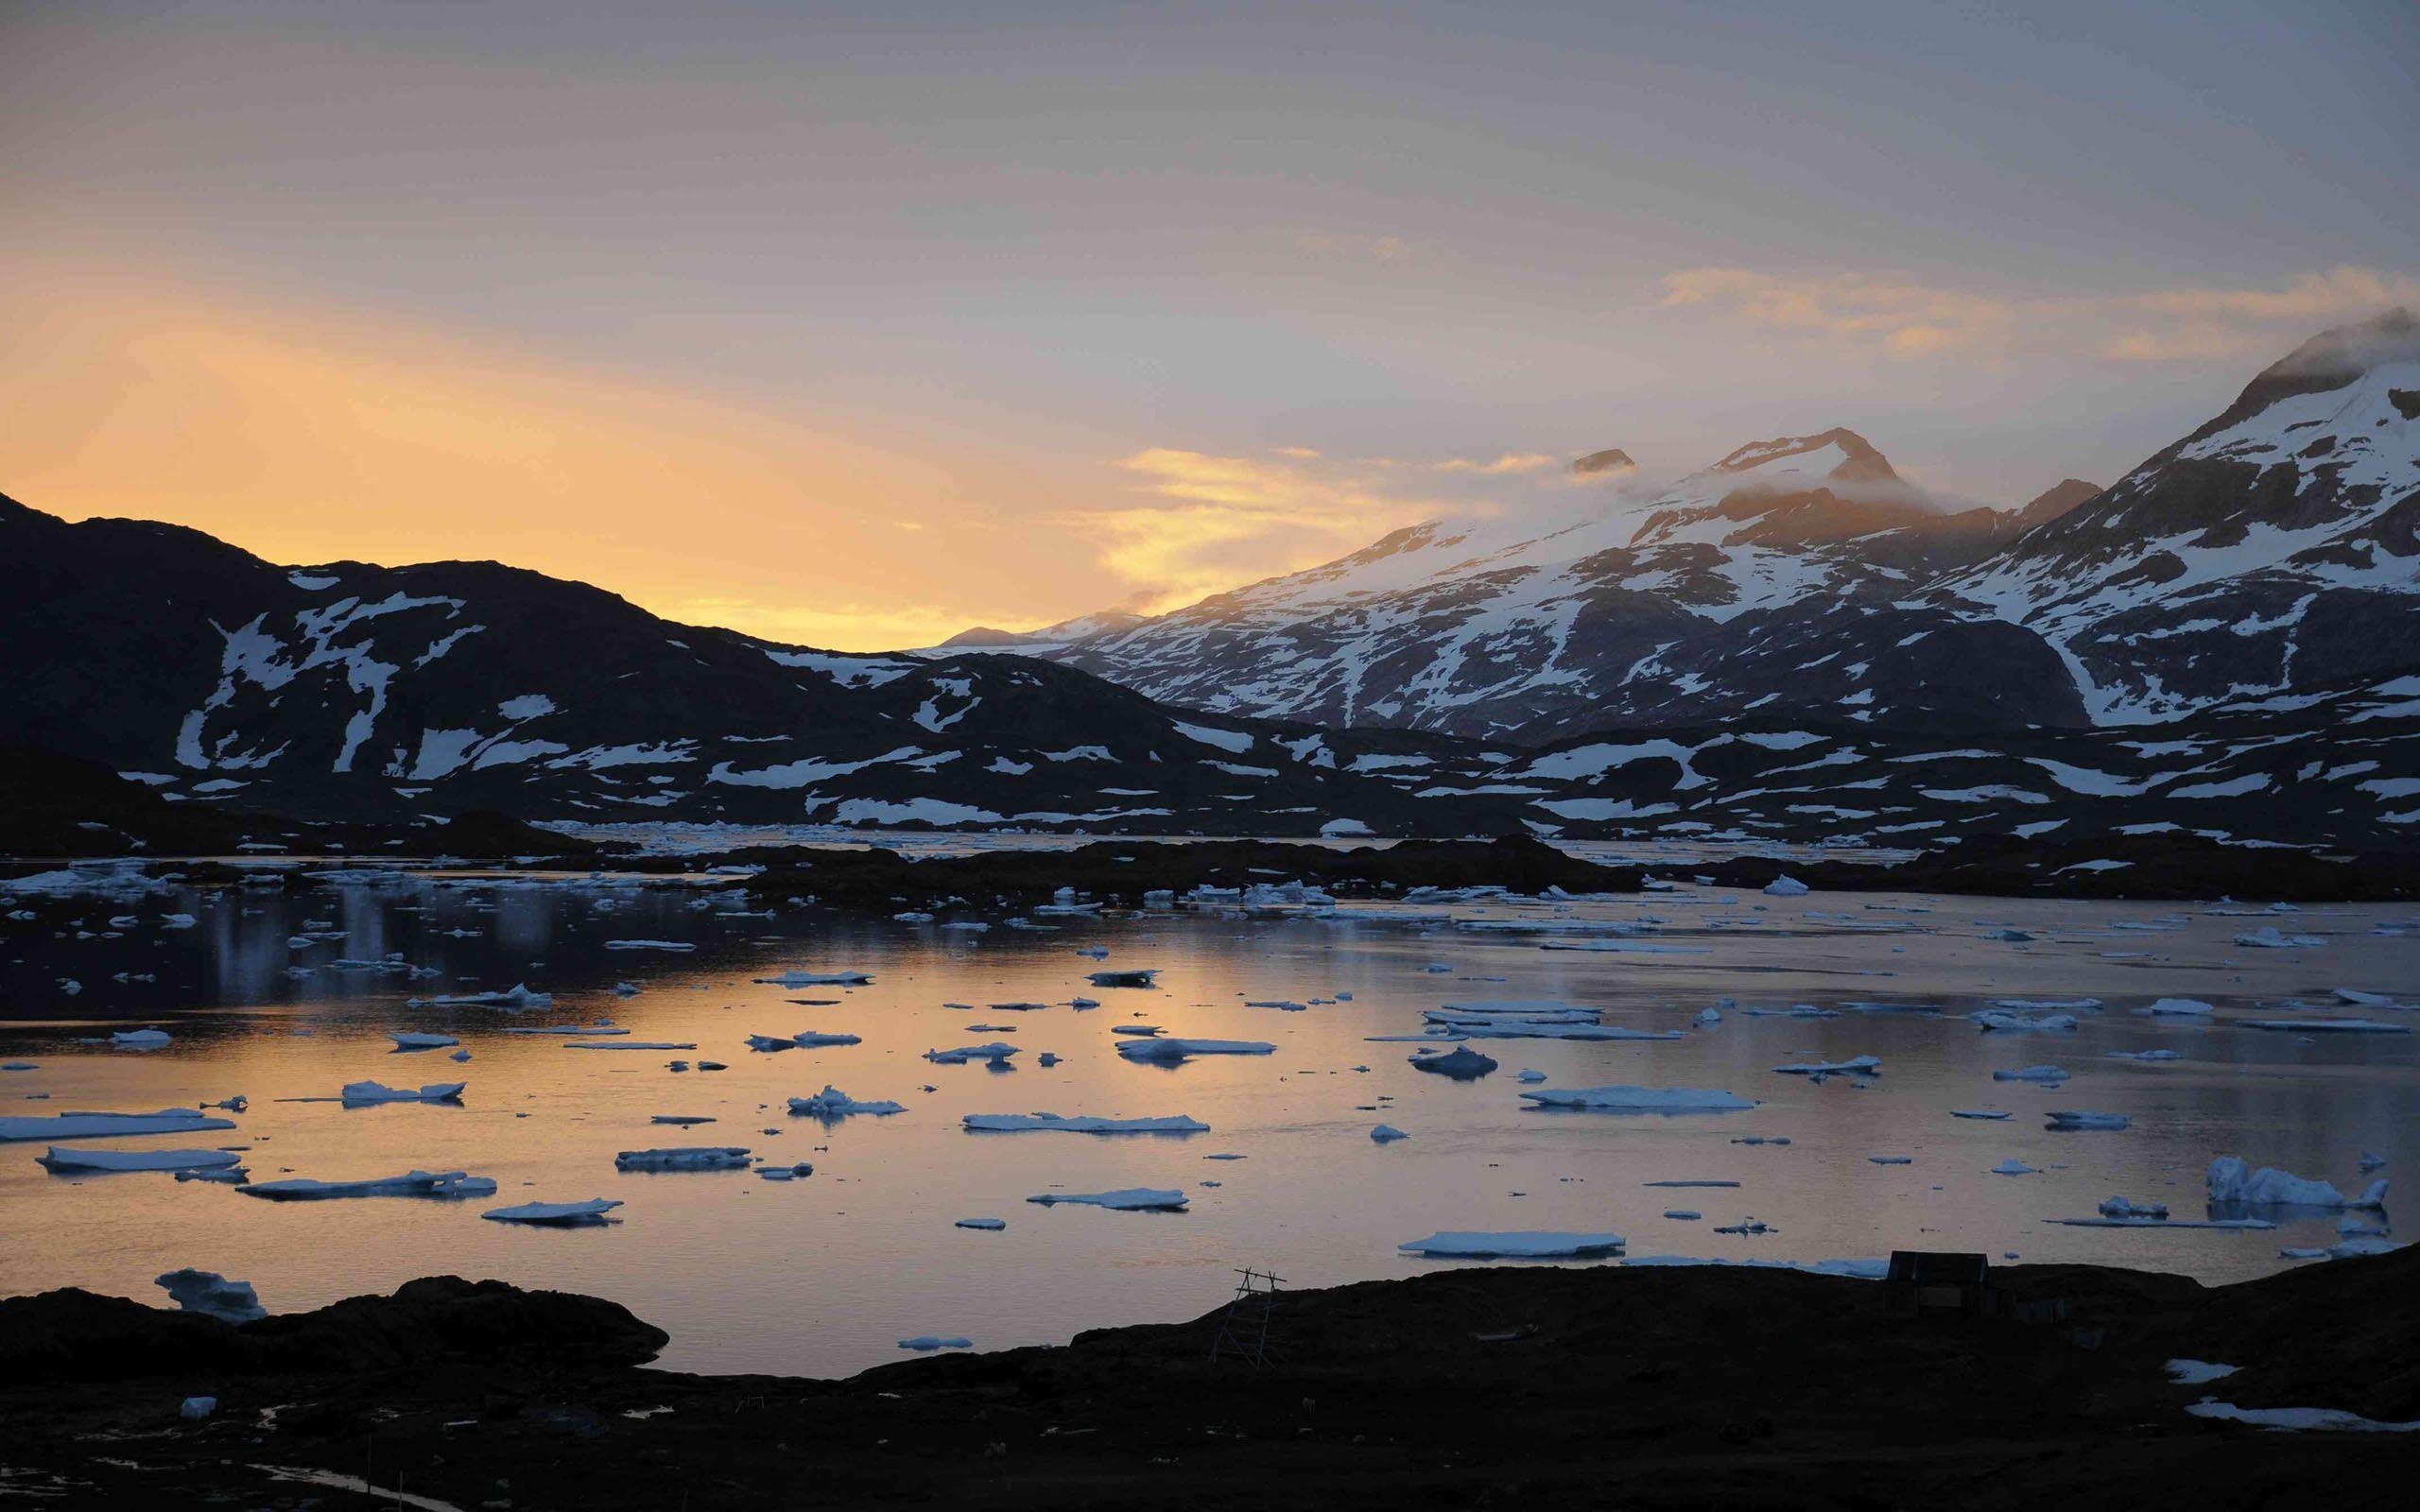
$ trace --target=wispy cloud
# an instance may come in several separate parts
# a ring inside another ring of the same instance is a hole
[[[1665,276],[1659,304],[1668,309],[1701,309],[1742,326],[1769,331],[1851,355],[1879,354],[1903,360],[1962,354],[1991,359],[2024,354],[2087,356],[2112,361],[2234,362],[2273,354],[2323,323],[2366,317],[2393,304],[2420,301],[2420,279],[2407,272],[2343,266],[2296,277],[2281,287],[2174,287],[2115,295],[2058,297],[2007,295],[1859,272],[1780,275],[1736,267],[1690,267]]]
[[[1115,465],[1131,479],[1133,503],[1063,517],[1094,538],[1102,569],[1137,587],[1136,598],[1151,610],[1168,610],[1257,579],[1312,566],[1357,549],[1391,529],[1443,515],[1489,512],[1546,482],[1562,486],[1561,458],[1545,453],[1506,453],[1491,458],[1332,458],[1306,447],[1285,447],[1265,455],[1221,455],[1177,448],[1150,448],[1121,459]]]

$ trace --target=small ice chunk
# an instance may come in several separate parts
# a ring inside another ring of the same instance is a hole
[[[758,985],[770,985],[789,988],[816,986],[868,986],[874,980],[869,973],[856,971],[844,971],[829,972],[811,972],[793,970],[775,977],[752,979]]]
[[[973,1347],[971,1339],[963,1337],[945,1337],[927,1334],[898,1340],[899,1349],[919,1351],[968,1349]]]
[[[1765,895],[1779,897],[1792,897],[1805,896],[1811,890],[1807,885],[1790,876],[1783,875],[1767,885],[1762,890]]]
[[[172,1038],[165,1032],[153,1027],[134,1030],[113,1032],[109,1037],[109,1042],[112,1048],[127,1050],[148,1051],[164,1047],[170,1043]]]
[[[658,1148],[618,1152],[614,1160],[616,1170],[652,1172],[717,1170],[746,1168],[751,1153],[746,1147],[692,1146]]]
[[[2050,1084],[2060,1083],[2069,1078],[2069,1073],[2055,1065],[2040,1064],[2013,1070],[1995,1070],[1992,1074],[1994,1081]]]
[[[1758,1105],[1727,1091],[1618,1085],[1586,1089],[1525,1091],[1517,1095],[1543,1108],[1617,1112],[1689,1113],[1732,1111],[1751,1108]]]
[[[349,1107],[405,1102],[436,1103],[458,1103],[466,1085],[462,1082],[428,1084],[416,1089],[397,1089],[373,1080],[347,1084],[341,1089],[340,1100]]]
[[[942,1064],[963,1064],[977,1060],[987,1061],[996,1066],[1005,1062],[1018,1052],[1019,1047],[1006,1042],[994,1041],[984,1044],[959,1047],[950,1050],[928,1050],[923,1057],[929,1061]]]
[[[210,1396],[196,1396],[184,1399],[180,1405],[180,1418],[188,1420],[204,1420],[216,1412],[219,1399]]]
[[[268,1316],[251,1282],[230,1280],[218,1274],[186,1267],[156,1277],[154,1283],[167,1290],[171,1299],[180,1311],[199,1313],[238,1325]],[[215,1407],[215,1399],[196,1399],[210,1401]]]
[[[1409,1139],[1410,1135],[1388,1124],[1379,1124],[1370,1130],[1370,1138],[1374,1143],[1383,1143]]]
[[[904,1111],[904,1105],[890,1101],[860,1101],[850,1097],[828,1083],[821,1092],[811,1097],[792,1097],[787,1100],[791,1115],[834,1119],[856,1115],[887,1116]]]
[[[1088,973],[1087,980],[1093,986],[1106,988],[1151,988],[1160,969],[1126,969],[1122,970],[1104,970]]]
[[[954,1226],[960,1228],[988,1231],[1003,1230],[1007,1226],[1005,1220],[997,1218],[979,1217],[956,1220]]]
[[[425,1032],[395,1031],[389,1035],[399,1050],[419,1050],[448,1047],[458,1045],[458,1039],[448,1035]]]
[[[2138,1011],[2145,1016],[2161,1017],[2206,1017],[2216,1014],[2214,1005],[2204,1001],[2187,998],[2162,997]]]
[[[2130,1115],[2101,1111],[2072,1109],[2049,1111],[2048,1127],[2054,1130],[2124,1130],[2130,1126]]]
[[[1472,1080],[1487,1075],[1499,1068],[1499,1061],[1462,1045],[1449,1052],[1416,1054],[1408,1060],[1414,1069],[1443,1075],[1457,1081]]]
[[[2166,1362],[2165,1368],[2171,1382],[2178,1384],[2198,1385],[2232,1375],[2238,1370],[2238,1366],[2186,1358],[2175,1358]]]
[[[1173,1062],[1199,1056],[1261,1056],[1272,1054],[1275,1046],[1268,1042],[1220,1040],[1200,1040],[1155,1036],[1123,1040],[1115,1044],[1117,1055],[1131,1061]]]
[[[2199,1418],[2236,1421],[2273,1431],[2306,1431],[2368,1433],[2420,1433],[2420,1421],[2382,1422],[2336,1409],[2305,1407],[2248,1409],[2208,1399],[2185,1408],[2187,1414]]]
[[[2020,1160],[2010,1158],[1989,1169],[1989,1174],[1996,1174],[2006,1176],[2019,1176],[2032,1174],[2039,1174],[2039,1170],[2027,1164]]]
[[[1984,1032],[2066,1032],[2077,1030],[2079,1024],[2077,1019],[2069,1014],[2050,1014],[2031,1016],[1996,1010],[1979,1010],[1968,1016]]]
[[[2132,1218],[2167,1219],[2170,1213],[2167,1204],[2148,1202],[2136,1202],[2120,1195],[2113,1195],[2099,1204],[2098,1210],[2103,1216],[2115,1218]]]
[[[624,1204],[619,1200],[599,1198],[581,1202],[556,1203],[533,1202],[487,1211],[480,1215],[484,1220],[556,1227],[584,1227],[600,1225],[609,1221],[607,1214]]]
[[[1183,1211],[1187,1205],[1187,1195],[1180,1190],[1167,1189],[1133,1188],[1092,1194],[1046,1194],[1028,1197],[1028,1202],[1046,1206],[1062,1204],[1092,1205],[1117,1211]]]
[[[1209,1125],[1184,1115],[1118,1119],[1094,1116],[1066,1116],[1046,1112],[1024,1114],[973,1114],[962,1117],[963,1127],[972,1132],[1011,1132],[1055,1131],[1092,1134],[1189,1134],[1208,1131]]]
[[[244,1185],[236,1189],[244,1195],[272,1201],[323,1200],[382,1196],[406,1196],[449,1199],[494,1194],[496,1184],[492,1178],[471,1177],[460,1171],[435,1173],[417,1169],[399,1176],[335,1182],[305,1178],[294,1178]]]
[[[1517,1079],[1521,1082],[1527,1084],[1542,1083],[1547,1079],[1545,1073],[1531,1069],[1524,1069],[1517,1074]]]
[[[121,1172],[148,1172],[221,1169],[237,1165],[242,1157],[236,1152],[209,1149],[181,1149],[147,1151],[92,1150],[54,1146],[38,1162],[53,1173],[64,1175]]]
[[[1820,1061],[1774,1067],[1773,1071],[1778,1074],[1803,1075],[1821,1080],[1835,1074],[1877,1075],[1881,1068],[1880,1057],[1871,1055],[1860,1055],[1842,1061]]]

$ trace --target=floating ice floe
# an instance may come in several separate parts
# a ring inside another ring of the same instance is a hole
[[[2420,1421],[2388,1422],[2374,1420],[2349,1412],[2325,1408],[2245,1408],[2206,1399],[2184,1409],[2196,1418],[2235,1421],[2267,1430],[2294,1432],[2401,1433],[2420,1432]]]
[[[2333,989],[2333,995],[2339,1002],[2350,1006],[2379,1007],[2405,1009],[2414,1005],[2392,994],[2340,987]]]
[[[1431,1020],[1443,1023],[1461,1036],[1472,1039],[1535,1039],[1589,1041],[1671,1040],[1684,1039],[1683,1031],[1653,1032],[1591,1022],[1545,1022],[1494,1017],[1478,1017],[1466,1019]]]
[[[869,973],[854,971],[828,972],[814,972],[788,971],[776,977],[752,979],[758,985],[770,985],[790,988],[813,986],[869,986],[874,980]]]
[[[2368,1020],[2314,1019],[2310,1020],[2238,1020],[2239,1027],[2273,1032],[2401,1035],[2411,1032],[2409,1025]]]
[[[1150,1024],[1128,1024],[1112,1027],[1112,1035],[1147,1038],[1159,1036],[1162,1032],[1160,1026]]]
[[[1882,1066],[1879,1057],[1872,1055],[1861,1055],[1843,1061],[1821,1061],[1771,1068],[1777,1074],[1804,1075],[1819,1080],[1835,1074],[1877,1075]]]
[[[562,1203],[533,1202],[487,1211],[480,1215],[484,1219],[502,1222],[556,1227],[583,1227],[600,1225],[610,1221],[606,1215],[624,1204],[619,1200],[598,1198],[581,1202]]]
[[[944,1337],[927,1334],[902,1339],[896,1342],[900,1349],[917,1351],[972,1349],[972,1340],[964,1337]]]
[[[614,1159],[616,1170],[628,1172],[665,1172],[738,1169],[748,1166],[751,1151],[744,1147],[694,1146],[659,1148],[618,1152]]]
[[[2285,936],[2274,925],[2234,936],[2234,943],[2240,947],[2279,949],[2325,947],[2326,941],[2322,937],[2305,935]]]
[[[1626,1242],[1620,1234],[1545,1231],[1443,1231],[1397,1246],[1400,1252],[1434,1259],[1559,1259],[1598,1258],[1618,1254]]]
[[[2077,1030],[2080,1022],[2071,1015],[2060,1014],[2030,1016],[1996,1010],[1979,1010],[1968,1016],[1984,1032],[2062,1032]]]
[[[2139,1216],[2103,1216],[2083,1218],[2053,1218],[2046,1221],[2059,1226],[2101,1228],[2134,1228],[2245,1230],[2273,1230],[2277,1226],[2274,1222],[2246,1217],[2194,1220]]]
[[[627,1037],[631,1031],[608,1023],[590,1025],[512,1025],[497,1027],[484,1032],[509,1035],[567,1037]]]
[[[1626,1267],[1732,1266],[1793,1270],[1815,1275],[1868,1280],[1881,1280],[1888,1275],[1888,1262],[1881,1259],[1835,1259],[1808,1262],[1771,1259],[1738,1259],[1660,1255],[1624,1258],[1622,1264]]]
[[[1869,1156],[1867,1160],[1877,1165],[1893,1166],[1912,1164],[1912,1158],[1904,1156]]]
[[[237,1165],[243,1158],[236,1152],[207,1149],[122,1151],[53,1147],[38,1162],[53,1173],[60,1175],[221,1169]]]
[[[811,1177],[815,1168],[810,1162],[800,1161],[789,1165],[770,1165],[758,1168],[754,1174],[761,1179],[779,1181],[786,1181]]]
[[[2118,1058],[2142,1062],[2166,1062],[2183,1059],[2181,1053],[2171,1050],[2154,1049],[2142,1051],[2112,1051],[2107,1053],[2108,1058]]]
[[[1018,1053],[1019,1047],[1006,1042],[994,1041],[984,1044],[960,1047],[949,1050],[928,1050],[923,1057],[928,1061],[942,1064],[963,1064],[977,1060],[986,1061],[997,1067]]]
[[[348,1083],[340,1090],[340,1099],[347,1107],[406,1102],[432,1103],[458,1103],[467,1084],[462,1082],[427,1084],[416,1089],[397,1089],[373,1081]]]
[[[180,1311],[202,1314],[233,1324],[247,1323],[268,1316],[251,1282],[229,1280],[219,1274],[188,1267],[159,1275],[154,1283],[167,1290],[172,1301]],[[199,1413],[186,1412],[187,1417],[206,1416],[216,1405],[214,1398],[188,1399],[188,1407],[196,1400],[211,1403]]]
[[[2213,1160],[2205,1177],[2209,1202],[2253,1206],[2298,1206],[2341,1209],[2382,1210],[2389,1183],[2384,1177],[2373,1182],[2355,1196],[2347,1197],[2327,1181],[2304,1178],[2272,1167],[2251,1172],[2242,1159],[2226,1155]]]
[[[1495,1059],[1465,1047],[1461,1047],[1451,1051],[1416,1054],[1409,1058],[1409,1064],[1417,1070],[1443,1075],[1454,1080],[1473,1080],[1495,1072],[1500,1065]]]
[[[579,1040],[565,1044],[563,1048],[574,1050],[598,1052],[666,1052],[679,1050],[693,1050],[697,1048],[696,1042],[680,1042],[622,1040],[614,1042],[596,1042],[591,1040]]]
[[[604,948],[616,951],[661,951],[683,953],[695,951],[696,946],[693,942],[649,939],[614,939],[604,941]]]
[[[1024,1114],[975,1114],[963,1116],[962,1126],[972,1132],[1011,1132],[1054,1131],[1091,1134],[1189,1134],[1209,1131],[1207,1125],[1184,1115],[1121,1119],[1092,1116],[1066,1116],[1046,1112]]]
[[[449,1047],[458,1045],[458,1040],[451,1036],[435,1033],[397,1031],[389,1034],[398,1050],[409,1051]]]
[[[113,1032],[108,1038],[109,1044],[114,1049],[143,1051],[150,1051],[164,1047],[171,1042],[170,1035],[155,1027],[133,1030]]]
[[[2102,1005],[2100,999],[2087,997],[2073,999],[2052,999],[2037,1000],[2015,998],[1994,999],[1992,1006],[2000,1009],[2017,1011],[2063,1011],[2075,1012],[2087,1011],[2100,1008]]]
[[[2169,1211],[2167,1204],[2133,1201],[2121,1195],[2113,1195],[2099,1204],[2098,1211],[2101,1216],[2115,1218],[2168,1219]]]
[[[1618,1085],[1586,1089],[1523,1091],[1517,1095],[1543,1108],[1637,1113],[1696,1113],[1744,1110],[1758,1105],[1727,1091]]]
[[[828,1083],[821,1092],[811,1097],[791,1097],[787,1101],[792,1115],[835,1119],[860,1114],[881,1116],[904,1112],[903,1104],[888,1101],[861,1101],[852,1098]]]
[[[2056,1084],[2068,1079],[2070,1074],[2056,1065],[2041,1064],[2023,1068],[1996,1070],[1992,1073],[1993,1080],[2002,1082],[2023,1082],[2044,1084]]]
[[[1028,1202],[1046,1206],[1063,1204],[1091,1205],[1117,1211],[1183,1211],[1187,1205],[1187,1195],[1180,1190],[1134,1188],[1093,1194],[1046,1194],[1028,1197]]]
[[[363,1197],[402,1196],[447,1199],[494,1194],[496,1184],[493,1179],[472,1177],[461,1171],[440,1173],[415,1170],[397,1176],[352,1181],[326,1181],[308,1178],[291,1178],[237,1187],[244,1195],[274,1201],[322,1200]]]
[[[1521,1082],[1527,1084],[1542,1083],[1547,1079],[1545,1073],[1531,1069],[1524,1069],[1517,1073],[1517,1079]]]
[[[1115,1045],[1117,1055],[1131,1061],[1173,1062],[1199,1056],[1260,1056],[1273,1054],[1273,1044],[1257,1041],[1150,1037],[1122,1040]]]
[[[177,1108],[144,1113],[103,1111],[76,1111],[39,1117],[0,1117],[0,1143],[30,1141],[128,1137],[155,1134],[181,1134],[235,1128],[233,1120],[212,1117],[196,1108]]]
[[[1383,1143],[1405,1140],[1410,1138],[1409,1134],[1390,1125],[1380,1124],[1372,1128],[1369,1136],[1374,1143]]]
[[[1092,986],[1107,988],[1151,988],[1160,969],[1127,969],[1123,970],[1104,970],[1088,973],[1087,980]]]
[[[1767,895],[1780,897],[1805,896],[1811,890],[1807,884],[1784,874],[1768,885],[1761,890]]]
[[[2124,1130],[2130,1126],[2131,1115],[2089,1110],[2055,1110],[2049,1112],[2047,1127],[2053,1130]]]
[[[1989,1173],[2014,1177],[2031,1174],[2040,1174],[2038,1168],[2032,1167],[2014,1158],[2010,1158],[1989,1169]]]
[[[526,984],[516,984],[512,988],[457,995],[440,995],[425,999],[414,998],[407,1000],[406,1006],[451,1006],[473,1005],[501,1006],[516,1010],[551,1005],[554,994],[531,990]]]
[[[1007,1226],[1004,1219],[977,1217],[955,1220],[954,1227],[961,1228],[987,1231],[996,1231],[1005,1229]]]
[[[2162,997],[2137,1011],[2144,1016],[2160,1017],[2207,1017],[2216,1014],[2215,1005],[2204,1001],[2187,998]]]

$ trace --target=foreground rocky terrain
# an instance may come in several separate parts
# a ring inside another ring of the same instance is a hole
[[[0,1301],[0,1407],[10,1426],[0,1486],[50,1505],[225,1504],[269,1508],[400,1503],[429,1508],[949,1505],[992,1508],[1165,1507],[2220,1507],[2405,1505],[2420,1438],[2406,1432],[2275,1432],[2187,1408],[2330,1408],[2391,1425],[2420,1418],[2420,1258],[2409,1249],[2213,1289],[2175,1277],[2083,1266],[1995,1266],[1994,1288],[2038,1320],[1890,1314],[1880,1283],[1788,1271],[1695,1268],[1474,1268],[1285,1296],[1272,1317],[1265,1365],[1211,1356],[1223,1307],[1187,1324],[1095,1330],[1066,1347],[908,1361],[843,1381],[691,1376],[645,1368],[666,1336],[611,1302],[445,1278],[240,1327],[70,1290]],[[2170,1381],[2174,1358],[2238,1367],[2201,1384]],[[179,1403],[197,1394],[218,1399],[208,1418],[181,1419]]]

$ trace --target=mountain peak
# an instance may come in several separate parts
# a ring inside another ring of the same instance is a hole
[[[1636,464],[1627,452],[1617,447],[1596,452],[1575,458],[1569,465],[1569,470],[1574,475],[1586,476],[1627,473],[1636,471]]]
[[[1807,457],[1812,464],[1833,462],[1821,474],[1827,481],[1850,484],[1899,484],[1900,480],[1882,454],[1861,436],[1844,427],[1837,427],[1818,434],[1782,438],[1740,446],[1707,471],[1716,473],[1743,473],[1793,457]],[[1819,455],[1828,451],[1838,454],[1837,460]]]
[[[2382,363],[2420,360],[2420,318],[2408,309],[2395,306],[2365,321],[2349,323],[2322,332],[2261,371],[2247,386],[2229,408],[2187,438],[2188,443],[2235,426],[2287,398],[2344,387]]]

